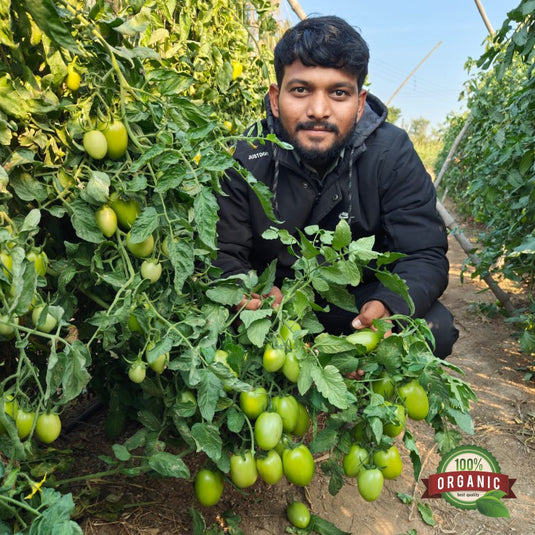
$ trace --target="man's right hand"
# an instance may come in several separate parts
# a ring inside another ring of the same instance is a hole
[[[240,310],[244,308],[248,310],[258,310],[262,305],[264,300],[270,297],[274,297],[272,305],[275,310],[279,306],[282,300],[283,296],[281,291],[278,287],[274,286],[268,294],[260,295],[252,292],[249,296],[245,295],[242,300],[237,306],[238,310]]]

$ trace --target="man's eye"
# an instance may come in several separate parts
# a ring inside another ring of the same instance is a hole
[[[299,94],[304,94],[306,92],[306,88],[304,87],[296,87],[291,90],[291,91]]]
[[[342,90],[335,90],[334,94],[335,94],[336,97],[343,97],[347,95],[348,93],[346,91]]]

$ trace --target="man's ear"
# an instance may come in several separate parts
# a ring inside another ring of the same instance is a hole
[[[273,114],[276,118],[279,118],[279,88],[277,84],[271,84],[269,87],[269,98],[271,110]]]
[[[361,90],[358,96],[358,121],[361,118],[364,111],[365,104],[367,95],[367,91],[365,90]]]

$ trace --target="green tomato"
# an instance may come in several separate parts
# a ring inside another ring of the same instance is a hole
[[[271,485],[278,483],[282,479],[283,473],[282,460],[279,454],[274,449],[270,449],[264,456],[258,457],[256,460],[257,470],[262,480]]]
[[[72,69],[71,68],[68,72],[65,82],[67,87],[70,91],[75,92],[80,88],[81,82],[81,76],[79,73]]]
[[[98,130],[90,130],[84,134],[83,139],[83,144],[84,148],[89,156],[96,160],[100,160],[106,156],[107,150],[107,143],[106,138],[102,132]]]
[[[422,420],[426,418],[429,412],[429,400],[427,394],[424,389],[420,384],[416,378],[398,388],[398,393],[407,410],[407,413],[410,418],[414,420]]]
[[[4,314],[0,314],[0,336],[7,338],[12,338],[15,332],[16,326],[19,322],[19,318],[16,316],[9,317],[9,316]]]
[[[255,459],[251,451],[248,451],[243,454],[235,454],[230,457],[230,477],[234,484],[239,488],[246,488],[251,486],[256,482],[258,475]]]
[[[292,347],[294,343],[294,333],[301,330],[301,326],[297,321],[293,320],[286,320],[279,330],[279,334],[283,341],[290,344]]]
[[[16,414],[15,420],[16,428],[17,426],[18,435],[21,440],[25,439],[30,433],[34,424],[35,416],[35,412],[31,411],[27,412],[19,408]]]
[[[122,121],[116,120],[109,125],[103,131],[107,144],[107,156],[110,158],[115,160],[121,158],[126,153],[128,142],[128,134],[126,128]]]
[[[398,448],[394,444],[387,450],[378,450],[373,453],[373,460],[375,464],[381,471],[385,479],[394,479],[400,476],[403,468],[402,461]]]
[[[48,257],[44,251],[29,251],[26,256],[26,259],[34,264],[34,268],[37,275],[44,277],[46,274],[48,262]]]
[[[278,413],[264,411],[257,418],[254,427],[254,435],[257,446],[264,450],[269,450],[275,448],[281,438],[283,430],[283,421],[281,417]]]
[[[300,370],[300,364],[296,354],[294,351],[288,351],[286,355],[282,368],[282,372],[287,379],[291,382],[296,383],[298,379]]]
[[[204,506],[212,506],[217,504],[221,498],[223,492],[224,484],[223,475],[219,472],[204,468],[197,472],[194,483],[195,495],[200,504]]]
[[[126,231],[131,228],[141,211],[141,207],[137,200],[133,199],[123,199],[114,194],[110,197],[110,205],[116,214],[118,223],[121,228]]]
[[[2,403],[4,412],[15,421],[18,410],[18,406],[17,401],[13,399],[13,396],[7,394],[2,402],[0,399],[0,403]],[[0,422],[0,436],[6,431],[4,427]]]
[[[363,499],[369,502],[377,500],[381,494],[384,482],[384,477],[381,471],[375,467],[371,469],[365,469],[360,471],[357,476],[357,484],[359,492]]]
[[[131,381],[138,384],[143,382],[146,376],[146,364],[140,361],[135,361],[130,367],[128,371],[128,376]]]
[[[343,466],[344,472],[347,477],[356,477],[361,470],[365,468],[365,465],[369,463],[369,454],[367,450],[358,444],[352,444],[348,453],[344,455],[343,462]]]
[[[315,471],[315,465],[313,457],[306,445],[302,444],[292,449],[285,449],[282,454],[283,468],[284,474],[289,481],[297,486],[306,486],[312,481]]]
[[[292,503],[287,507],[286,512],[287,517],[291,524],[296,527],[301,529],[305,529],[309,525],[311,518],[310,512],[307,506],[302,502],[297,501]]]
[[[381,339],[379,333],[370,328],[362,328],[364,329],[357,330],[346,337],[346,340],[351,343],[357,345],[364,346],[367,353],[370,352],[377,347]]]
[[[148,279],[152,284],[156,283],[160,279],[162,272],[162,264],[156,261],[152,260],[144,260],[141,265],[140,270],[141,275],[144,279]]]
[[[6,276],[8,276],[12,273],[13,261],[11,254],[5,251],[1,251],[0,254],[0,265],[2,266],[2,270]]]
[[[95,212],[95,220],[98,227],[104,235],[109,238],[114,235],[117,230],[118,224],[117,220],[117,216],[114,210],[108,205],[104,205]]]
[[[395,383],[391,376],[387,372],[382,372],[378,379],[374,379],[371,383],[372,390],[376,393],[382,396],[386,400],[391,400],[394,394],[394,389]]]
[[[296,427],[297,423],[299,408],[298,403],[295,397],[291,395],[287,395],[283,396],[276,396],[272,398],[272,405],[275,411],[281,416],[283,423],[283,429],[285,433],[293,433]]]
[[[383,427],[383,431],[387,436],[394,437],[398,436],[403,430],[405,426],[406,418],[406,411],[404,405],[396,404],[391,406],[395,407],[394,408],[394,416],[395,422],[389,422],[385,423]]]
[[[297,437],[301,437],[306,434],[310,426],[311,420],[308,412],[305,406],[298,401],[298,409],[297,422],[292,434]]]
[[[46,333],[50,333],[57,325],[57,319],[48,312],[45,314],[43,314],[45,307],[43,304],[34,308],[32,312],[32,318],[34,326],[39,330]]]
[[[283,348],[274,348],[269,344],[267,344],[264,351],[263,356],[263,366],[266,371],[271,372],[275,372],[282,368],[285,360],[286,356],[285,352]]]
[[[252,420],[256,419],[259,415],[267,409],[268,403],[268,397],[266,389],[263,387],[256,387],[254,390],[240,393],[239,403],[241,408],[247,417]]]
[[[145,258],[151,255],[154,249],[155,243],[154,238],[152,235],[147,238],[141,242],[135,243],[131,241],[131,236],[130,231],[126,237],[126,245],[128,250],[135,256],[139,258]]]
[[[131,312],[129,316],[128,323],[128,327],[131,331],[141,333],[145,332],[144,331],[139,321],[133,312]]]
[[[38,439],[45,444],[49,444],[55,441],[59,437],[61,430],[61,421],[59,415],[53,412],[41,414],[37,417],[35,429],[36,434]]]

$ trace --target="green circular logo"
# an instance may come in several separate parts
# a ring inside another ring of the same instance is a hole
[[[500,467],[494,456],[480,446],[464,445],[456,448],[445,454],[438,466],[437,472],[440,476],[436,482],[437,490],[441,492],[444,499],[457,508],[468,510],[477,508],[476,501],[488,491],[498,485],[500,478],[493,475],[501,473]]]

